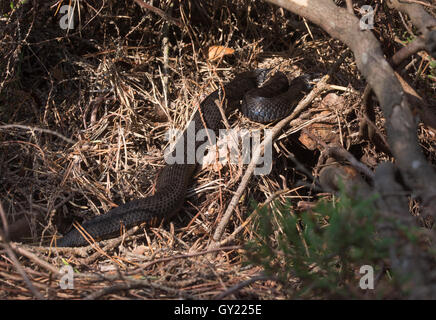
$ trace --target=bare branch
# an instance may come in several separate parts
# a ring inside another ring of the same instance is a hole
[[[436,19],[425,11],[422,6],[418,4],[395,0],[389,0],[388,3],[389,6],[407,14],[410,18],[412,22],[419,30],[422,34],[423,39],[424,37],[426,51],[434,58],[436,58]]]
[[[151,5],[141,0],[134,0],[138,5],[147,10],[149,10],[153,12],[169,22],[179,27],[179,28],[183,28],[183,23],[178,19],[172,17],[168,14],[162,10]]]
[[[353,4],[352,0],[346,0],[347,10],[350,14],[354,14],[353,5]]]
[[[395,66],[399,65],[401,62],[417,52],[424,49],[425,48],[425,44],[424,40],[420,37],[418,37],[406,46],[402,48],[393,55],[391,59],[392,64]]]
[[[396,0],[388,0],[387,3],[389,7],[394,8],[398,10],[407,14],[410,18],[412,22],[420,31],[424,36],[428,32],[432,30],[436,30],[436,19],[426,12],[421,5],[414,3],[410,3],[402,1]]]
[[[433,214],[429,208],[436,206],[436,175],[433,169],[427,162],[418,143],[416,134],[417,130],[417,125],[404,91],[393,70],[384,57],[378,41],[370,31],[362,31],[359,27],[359,19],[348,13],[346,9],[336,6],[332,1],[314,0],[268,0],[268,2],[284,7],[290,11],[303,17],[320,26],[333,37],[340,40],[350,47],[354,54],[357,66],[362,73],[373,90],[379,101],[386,121],[387,138],[398,167],[407,185],[413,190],[414,194],[421,198],[425,207],[426,214]],[[430,23],[426,21],[419,26],[426,26]]]
[[[226,227],[229,221],[233,211],[246,188],[247,185],[252,175],[260,157],[264,150],[265,146],[272,142],[272,140],[276,137],[283,127],[289,123],[292,119],[312,102],[315,97],[328,87],[326,83],[330,76],[325,76],[307,96],[300,102],[292,113],[292,114],[278,122],[272,129],[271,134],[267,136],[263,142],[256,149],[238,188],[233,197],[213,235],[213,241],[209,247],[212,248],[219,246],[219,242]]]

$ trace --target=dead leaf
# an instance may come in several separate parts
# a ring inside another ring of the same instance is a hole
[[[234,53],[236,51],[233,49],[222,46],[211,46],[208,51],[208,60],[213,61],[218,59],[221,58],[226,55],[230,55]]]
[[[133,251],[134,254],[139,255],[144,255],[145,253],[148,249],[147,247],[143,245],[140,245],[136,247]]]

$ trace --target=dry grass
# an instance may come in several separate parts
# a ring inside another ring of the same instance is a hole
[[[60,15],[54,15],[58,1],[28,1],[12,10],[3,0],[0,22],[0,73],[0,200],[9,225],[34,246],[22,247],[16,263],[4,250],[0,252],[0,299],[31,299],[38,291],[46,298],[97,298],[114,299],[137,298],[215,298],[236,284],[262,273],[259,267],[243,265],[242,245],[254,235],[249,222],[228,246],[212,253],[206,252],[211,236],[243,174],[242,166],[231,165],[218,169],[209,166],[198,172],[181,213],[170,223],[153,229],[144,228],[101,253],[93,256],[80,250],[49,254],[36,246],[53,244],[53,236],[66,232],[74,219],[86,219],[105,212],[117,204],[153,193],[155,174],[164,165],[163,151],[167,144],[165,134],[169,128],[183,129],[197,105],[207,95],[238,72],[259,67],[272,66],[292,74],[317,72],[326,74],[346,48],[312,25],[306,26],[300,18],[260,1],[160,1],[160,8],[184,23],[183,30],[167,23],[154,13],[144,11],[131,1],[112,1],[80,1],[80,20],[68,34],[58,26]],[[253,177],[224,237],[229,236],[233,230],[244,223],[251,211],[249,200],[261,202],[287,188],[279,197],[283,201],[290,199],[296,211],[320,197],[304,170],[295,169],[294,158],[310,173],[316,167],[318,152],[305,149],[297,140],[299,134],[287,129],[274,146],[274,170],[269,176]],[[375,163],[387,157],[366,141],[357,138],[360,95],[338,91],[345,99],[348,112],[337,112],[335,123],[345,145],[357,155],[365,155]],[[230,298],[278,299],[287,297],[277,282],[263,279],[228,294]],[[333,76],[332,83],[362,92],[365,85],[349,55]],[[407,70],[420,94],[428,100],[435,94],[435,83],[417,74],[420,60]],[[77,270],[73,290],[62,290],[53,275],[66,261]],[[214,44],[234,48],[235,54],[213,62],[207,60],[207,49]],[[420,137],[429,159],[435,160],[434,131],[422,126]],[[395,32],[403,32],[401,20],[383,14],[376,23],[385,26],[387,20]],[[261,126],[246,121],[237,111],[227,116],[232,126]],[[17,262],[29,277],[33,290],[24,281],[17,268]],[[165,37],[169,40],[167,62],[164,57],[162,44]],[[302,115],[301,122],[313,118],[315,108]],[[399,45],[392,42],[385,50],[390,56]],[[12,251],[17,252],[17,244],[10,243]],[[377,29],[385,36],[388,30]]]

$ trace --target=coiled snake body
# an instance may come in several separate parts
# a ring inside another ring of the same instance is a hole
[[[258,87],[265,79],[271,69],[258,69],[237,75],[234,79],[225,85],[222,90],[216,90],[204,99],[189,125],[194,124],[196,131],[205,127],[217,131],[220,126],[222,116],[215,102],[223,96],[229,106],[243,100],[241,110],[244,115],[257,122],[267,122],[280,119],[288,115],[308,90],[309,86],[304,76],[296,78],[289,83],[287,77],[282,73],[278,72],[260,87]],[[96,240],[105,239],[115,236],[120,233],[121,225],[130,228],[143,222],[154,223],[169,219],[178,211],[183,203],[188,186],[191,182],[196,166],[185,161],[184,164],[168,164],[161,170],[156,183],[156,190],[154,195],[144,198],[131,201],[112,209],[105,214],[97,216],[83,224],[83,228]],[[64,247],[82,246],[89,244],[77,230],[73,229],[57,242],[57,246]],[[187,130],[184,131],[183,138],[177,141],[184,144],[184,150],[187,150]],[[195,141],[195,148],[204,143]],[[188,156],[186,151],[184,155],[186,161]]]

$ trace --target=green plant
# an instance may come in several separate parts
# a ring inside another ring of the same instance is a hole
[[[429,65],[430,71],[430,75],[427,76],[430,78],[435,78],[436,76],[436,60],[432,60]]]
[[[258,238],[247,244],[247,255],[249,262],[263,266],[266,274],[279,278],[285,285],[290,283],[290,279],[299,279],[299,288],[289,288],[291,295],[295,294],[307,297],[349,297],[364,294],[363,290],[358,289],[360,276],[359,270],[362,265],[371,265],[378,272],[383,272],[382,267],[389,254],[388,249],[395,239],[380,238],[376,230],[376,226],[380,219],[374,205],[374,199],[352,199],[342,191],[336,201],[320,201],[316,207],[310,212],[304,212],[298,216],[291,214],[291,207],[289,203],[282,205],[275,203],[277,209],[274,220],[268,208],[258,208],[259,218],[257,232]],[[278,228],[272,227],[275,220]]]
[[[27,3],[27,0],[22,0],[18,1],[16,5],[15,6],[14,1],[11,0],[9,4],[11,11],[15,10],[14,9],[19,7],[19,6],[24,4]]]

